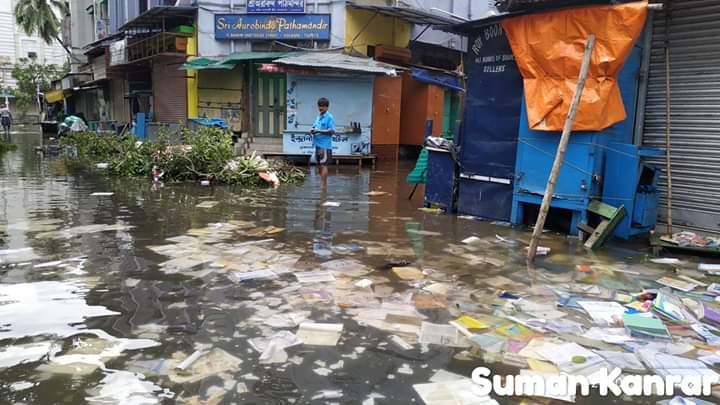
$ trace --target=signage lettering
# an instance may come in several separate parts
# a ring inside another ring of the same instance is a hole
[[[282,39],[305,40],[330,40],[330,15],[321,14],[303,15],[244,15],[222,14],[215,16],[215,39],[254,39],[261,40]]]
[[[247,0],[247,13],[305,13],[305,0]]]

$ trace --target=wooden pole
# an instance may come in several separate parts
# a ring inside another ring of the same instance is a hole
[[[667,231],[668,235],[672,235],[672,228],[673,224],[672,215],[672,182],[671,159],[671,144],[670,140],[671,134],[671,102],[670,79],[670,53],[669,46],[666,45],[665,50],[665,67],[666,101],[666,129],[665,133],[666,153],[666,164],[667,186]]]
[[[595,38],[594,34],[590,34],[587,40],[581,67],[576,88],[564,125],[555,159],[544,195],[541,207],[533,233],[527,256],[530,261],[534,260],[543,230],[556,184],[557,178],[562,165],[569,140],[570,135],[580,100],[584,89],[585,83],[589,68],[592,52],[595,42]]]

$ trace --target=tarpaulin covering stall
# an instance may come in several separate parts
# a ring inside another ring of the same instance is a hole
[[[647,12],[647,2],[643,1],[611,6],[595,6],[528,15],[506,19],[502,23],[524,81],[524,94],[527,101],[528,122],[531,129],[545,131],[561,131],[575,90],[586,41],[590,34],[595,34],[596,41],[591,60],[590,68],[572,130],[599,131],[625,119],[626,115],[617,80],[618,74],[643,28]]]

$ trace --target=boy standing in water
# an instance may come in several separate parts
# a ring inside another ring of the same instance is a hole
[[[323,97],[318,100],[318,106],[319,114],[316,119],[310,132],[313,136],[313,144],[315,151],[316,162],[318,166],[324,166],[328,164],[332,158],[332,137],[336,131],[336,125],[333,115],[328,111],[329,107],[329,100]]]

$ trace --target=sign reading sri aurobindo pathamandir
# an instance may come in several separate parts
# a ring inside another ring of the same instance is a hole
[[[271,40],[277,39],[284,40],[330,40],[330,14],[284,15],[257,15],[235,14],[216,14],[215,19],[215,39],[222,39]]]

